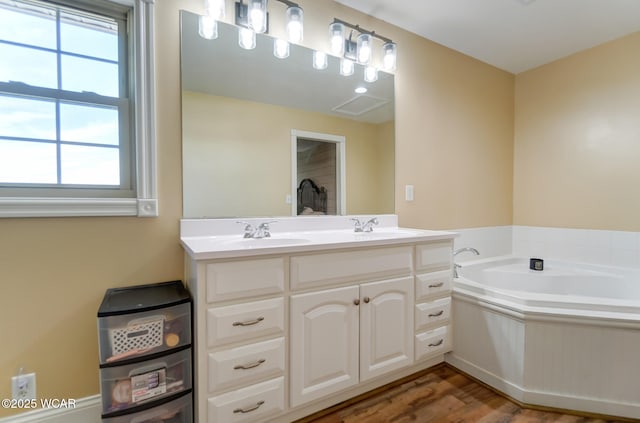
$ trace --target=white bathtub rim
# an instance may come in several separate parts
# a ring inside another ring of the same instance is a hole
[[[640,314],[627,313],[569,308],[533,306],[496,297],[495,293],[487,295],[457,287],[454,282],[453,292],[452,296],[454,299],[477,305],[522,321],[537,321],[580,324],[594,326],[640,329]]]
[[[445,355],[445,361],[455,367],[502,392],[508,396],[524,404],[539,405],[561,409],[572,410],[629,418],[636,418],[640,413],[640,405],[631,403],[575,396],[554,392],[544,392],[531,390],[500,377],[466,360],[456,356],[454,351]]]

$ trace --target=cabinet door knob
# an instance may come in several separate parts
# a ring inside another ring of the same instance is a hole
[[[360,300],[358,299],[356,299],[353,301],[354,305],[358,306],[360,304]]]
[[[364,298],[364,302],[367,303],[371,302],[370,301],[370,298],[365,296]]]

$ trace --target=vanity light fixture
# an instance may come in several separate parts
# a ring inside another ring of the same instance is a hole
[[[297,4],[282,0],[278,0],[288,5],[286,12],[286,21],[287,19],[286,28],[287,34],[290,42],[296,43],[300,43],[303,39],[303,25],[304,17],[303,10]]]
[[[345,27],[342,23],[338,22],[334,22],[329,26],[330,34],[330,47],[331,53],[335,55],[340,57],[344,55],[345,43]]]
[[[340,64],[340,74],[344,76],[348,76],[353,75],[354,71],[355,64],[353,60],[346,58],[342,58]]]
[[[364,80],[367,82],[375,82],[378,78],[378,69],[372,66],[366,66],[364,70]]]
[[[326,69],[328,66],[328,57],[326,53],[321,51],[314,51],[313,56],[313,66],[315,69],[322,70]]]
[[[249,28],[253,30],[256,33],[263,33],[267,32],[267,0],[248,0],[247,23]]]
[[[209,40],[216,39],[218,35],[217,21],[223,19],[225,16],[225,0],[204,0],[205,8],[205,15],[199,17],[199,35],[204,38]]]
[[[248,50],[254,49],[256,46],[256,33],[252,29],[244,27],[239,27],[239,44],[241,48]]]
[[[202,38],[210,40],[218,38],[218,33],[217,22],[212,16],[208,15],[204,15],[199,17],[199,34]]]
[[[283,59],[289,57],[290,51],[290,46],[289,42],[283,39],[275,39],[274,42],[274,56],[278,58]]]
[[[335,55],[357,61],[359,63],[366,65],[370,64],[373,54],[373,37],[381,40],[384,44],[382,50],[382,61],[384,69],[391,71],[396,70],[397,45],[390,39],[356,25],[334,18],[334,20],[330,25],[330,40],[331,52]],[[345,36],[345,28],[350,28],[352,31],[348,39]],[[358,32],[357,43],[351,39],[354,31]],[[369,75],[373,77],[373,72]]]
[[[383,66],[385,70],[390,71],[396,71],[397,53],[397,45],[390,41],[383,45]]]
[[[209,16],[218,21],[224,19],[226,13],[225,0],[205,0],[205,13]]]

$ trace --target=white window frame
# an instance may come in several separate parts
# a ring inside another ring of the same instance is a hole
[[[156,155],[155,106],[155,76],[154,65],[155,61],[154,38],[154,0],[106,0],[132,7],[132,11],[129,17],[129,25],[134,39],[132,56],[135,82],[134,118],[135,132],[135,168],[136,188],[136,198],[38,197],[0,197],[0,217],[42,217],[85,216],[125,216],[154,217],[158,215]]]

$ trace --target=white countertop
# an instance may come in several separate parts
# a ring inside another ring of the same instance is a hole
[[[227,224],[221,230],[220,219],[212,223],[216,227],[213,231],[205,222],[185,221],[181,222],[181,243],[191,258],[198,260],[253,256],[271,254],[284,254],[344,248],[379,246],[452,239],[458,234],[452,232],[412,229],[393,226],[398,220],[392,215],[379,217],[380,225],[374,227],[373,232],[354,232],[352,223],[348,217],[340,217],[329,224],[325,221],[305,221],[313,225],[303,225],[313,230],[287,230],[293,227],[297,229],[302,227],[297,219],[292,226],[292,221],[278,222],[271,226],[271,237],[255,239],[243,237],[242,227],[238,225],[236,219],[225,219]],[[268,219],[239,219],[254,222],[270,221]],[[344,230],[345,220],[351,228]],[[229,225],[234,233],[229,235]]]

